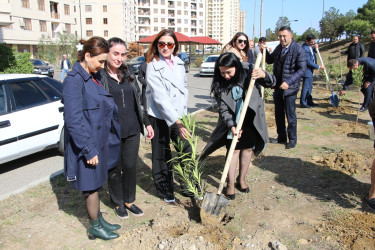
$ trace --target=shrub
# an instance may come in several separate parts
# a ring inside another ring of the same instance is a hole
[[[16,52],[12,52],[14,55],[14,60],[9,62],[9,66],[3,70],[4,71],[0,73],[9,73],[7,74],[14,73],[22,73],[29,74],[33,73],[33,66],[30,60],[31,53],[24,53]]]
[[[5,44],[0,44],[0,53],[1,57],[0,64],[0,72],[2,72],[6,69],[9,68],[10,64],[14,62],[15,58],[11,48],[9,47],[4,43]]]
[[[199,68],[203,62],[203,57],[197,57],[194,62],[194,64],[197,65],[195,66]]]

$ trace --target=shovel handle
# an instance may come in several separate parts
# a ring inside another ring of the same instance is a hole
[[[262,54],[262,68],[265,72],[266,70],[266,64],[265,60],[266,56],[266,50],[264,47]],[[264,88],[265,87],[261,86],[261,95],[264,100]]]
[[[326,80],[329,86],[331,92],[332,92],[332,88],[329,80],[329,77],[325,68],[324,67],[324,71],[326,78]],[[322,59],[321,55],[318,48],[316,48],[317,53],[319,58],[322,65],[324,65],[324,63]]]
[[[229,170],[230,164],[232,160],[233,154],[238,140],[238,136],[240,129],[241,131],[242,126],[250,100],[251,95],[254,87],[255,81],[255,79],[251,78],[250,84],[247,92],[246,95],[240,115],[238,123],[236,127],[236,132],[232,140],[225,164],[217,194],[220,195],[222,192],[226,178],[227,175]],[[257,56],[255,66],[254,68],[259,68],[260,63],[262,56],[263,55],[259,53]]]

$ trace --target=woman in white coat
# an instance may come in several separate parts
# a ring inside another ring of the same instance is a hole
[[[152,140],[152,171],[155,185],[158,196],[163,199],[169,204],[175,201],[173,186],[172,164],[168,162],[171,158],[170,140],[177,142],[177,138],[185,140],[188,132],[182,124],[180,120],[187,111],[188,91],[186,87],[186,78],[184,66],[184,62],[176,56],[179,46],[178,41],[173,31],[165,29],[160,32],[154,40],[146,56],[147,60],[146,82],[147,82],[146,94],[147,102],[147,110],[151,125],[154,129],[154,137]],[[185,144],[184,153],[191,152],[190,144],[186,142]]]

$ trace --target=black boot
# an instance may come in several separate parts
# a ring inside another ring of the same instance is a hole
[[[93,239],[98,238],[105,240],[107,240],[114,239],[119,237],[119,234],[109,231],[104,227],[103,226],[100,221],[100,218],[96,219],[98,220],[91,220],[90,225],[90,227],[88,231],[89,237],[89,239]]]
[[[121,226],[117,224],[111,224],[104,220],[104,219],[101,212],[99,212],[99,219],[104,228],[108,230],[109,231],[113,231],[117,230],[121,228]]]

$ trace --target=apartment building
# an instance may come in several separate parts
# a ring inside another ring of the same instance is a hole
[[[246,11],[240,10],[239,13],[240,13],[239,18],[239,25],[238,32],[244,32],[245,34],[246,30]]]
[[[57,1],[37,0],[1,0],[2,7],[0,13],[0,20],[8,21],[3,23],[0,27],[0,43],[6,43],[20,52],[30,52],[35,56],[37,52],[37,45],[42,35],[49,36],[52,38],[56,38],[59,33],[76,34],[76,9],[74,6],[74,0]]]
[[[239,0],[206,0],[207,15],[206,22],[206,28],[207,30],[206,35],[214,39],[219,41],[224,44],[228,43],[231,39],[239,30],[240,12],[239,8],[240,4]]]

